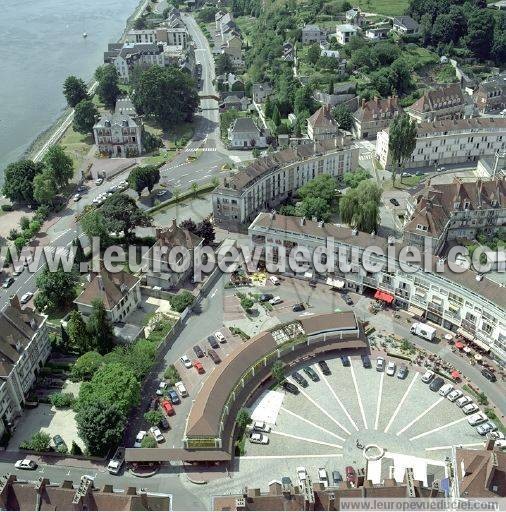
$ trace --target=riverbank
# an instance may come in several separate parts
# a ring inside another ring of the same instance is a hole
[[[72,122],[73,112],[73,108],[65,108],[59,118],[36,137],[25,152],[21,155],[20,159],[31,159],[40,160],[49,146],[56,143],[64,136],[66,131]],[[116,42],[124,42],[127,32],[130,30],[135,20],[141,16],[150,2],[150,0],[140,0],[137,6],[127,20],[123,32]],[[96,85],[95,79],[92,79],[87,84],[89,93],[93,95]]]

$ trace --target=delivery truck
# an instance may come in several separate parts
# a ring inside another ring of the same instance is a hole
[[[430,341],[434,341],[436,336],[436,329],[430,326],[420,322],[412,323],[410,330],[411,333]]]

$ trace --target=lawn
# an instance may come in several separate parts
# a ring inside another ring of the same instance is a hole
[[[74,130],[72,124],[66,131],[60,142],[66,153],[72,158],[74,166],[74,172],[79,170],[92,146],[93,146],[93,138],[91,134],[85,135],[79,133]]]
[[[409,4],[408,0],[358,0],[358,5],[363,11],[372,13],[383,14],[389,16],[394,16],[404,14]]]
[[[251,45],[251,37],[252,31],[256,24],[257,19],[249,16],[238,16],[235,20],[243,37],[243,40]]]
[[[428,65],[431,65],[439,63],[439,59],[438,55],[422,47],[418,46],[414,44],[407,44],[403,49],[402,53],[402,57],[407,61],[408,65],[414,69],[420,69]]]
[[[168,162],[172,160],[176,154],[176,150],[174,149],[164,150],[166,149],[160,149],[159,154],[155,155],[148,156],[143,159],[143,164],[148,165],[160,165]]]

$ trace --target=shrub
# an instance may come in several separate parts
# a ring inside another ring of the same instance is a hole
[[[68,408],[72,406],[75,401],[75,396],[71,393],[55,393],[50,395],[50,400],[51,404],[57,408]]]
[[[50,212],[50,208],[46,205],[42,205],[37,208],[34,218],[34,220],[44,221],[45,220],[49,217]]]
[[[172,363],[166,370],[164,374],[164,377],[168,384],[172,386],[173,385],[181,379],[181,377],[178,371]]]
[[[189,291],[185,290],[180,293],[176,295],[171,297],[169,300],[172,309],[181,314],[186,308],[192,304],[194,300],[194,297]]]
[[[141,443],[141,448],[157,448],[157,443],[155,439],[151,436],[145,436]]]
[[[13,211],[13,206],[9,204],[5,204],[1,206],[1,210],[5,212],[8,212]]]
[[[19,251],[27,244],[27,240],[23,235],[19,236],[14,240],[14,244],[17,250]]]
[[[24,230],[28,229],[30,222],[30,220],[25,216],[24,216],[20,218],[20,226],[22,230]]]
[[[8,239],[12,241],[13,241],[20,236],[20,234],[18,230],[14,228],[9,231]]]
[[[73,455],[83,455],[82,449],[80,447],[75,441],[72,441],[70,452]]]
[[[50,436],[45,432],[39,431],[32,436],[31,439],[23,441],[20,445],[20,449],[33,450],[33,451],[44,452],[49,451],[50,447]]]
[[[155,411],[149,411],[144,414],[144,418],[151,426],[155,426],[159,424],[162,420],[164,416],[162,412],[157,410],[153,410]]]
[[[68,452],[68,447],[64,444],[62,444],[58,446],[56,450],[59,454],[67,454]]]

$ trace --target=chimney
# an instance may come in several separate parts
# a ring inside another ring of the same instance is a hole
[[[177,228],[177,223],[176,219],[174,219],[172,220],[171,229],[176,230]]]
[[[101,274],[98,274],[97,279],[98,277],[98,282],[99,290],[103,292],[105,289],[102,276]]]
[[[15,294],[10,297],[10,305],[14,308],[20,310],[21,310],[21,305],[18,297],[17,294]]]
[[[364,108],[366,103],[366,102],[365,98],[362,98],[361,103],[361,107]]]

